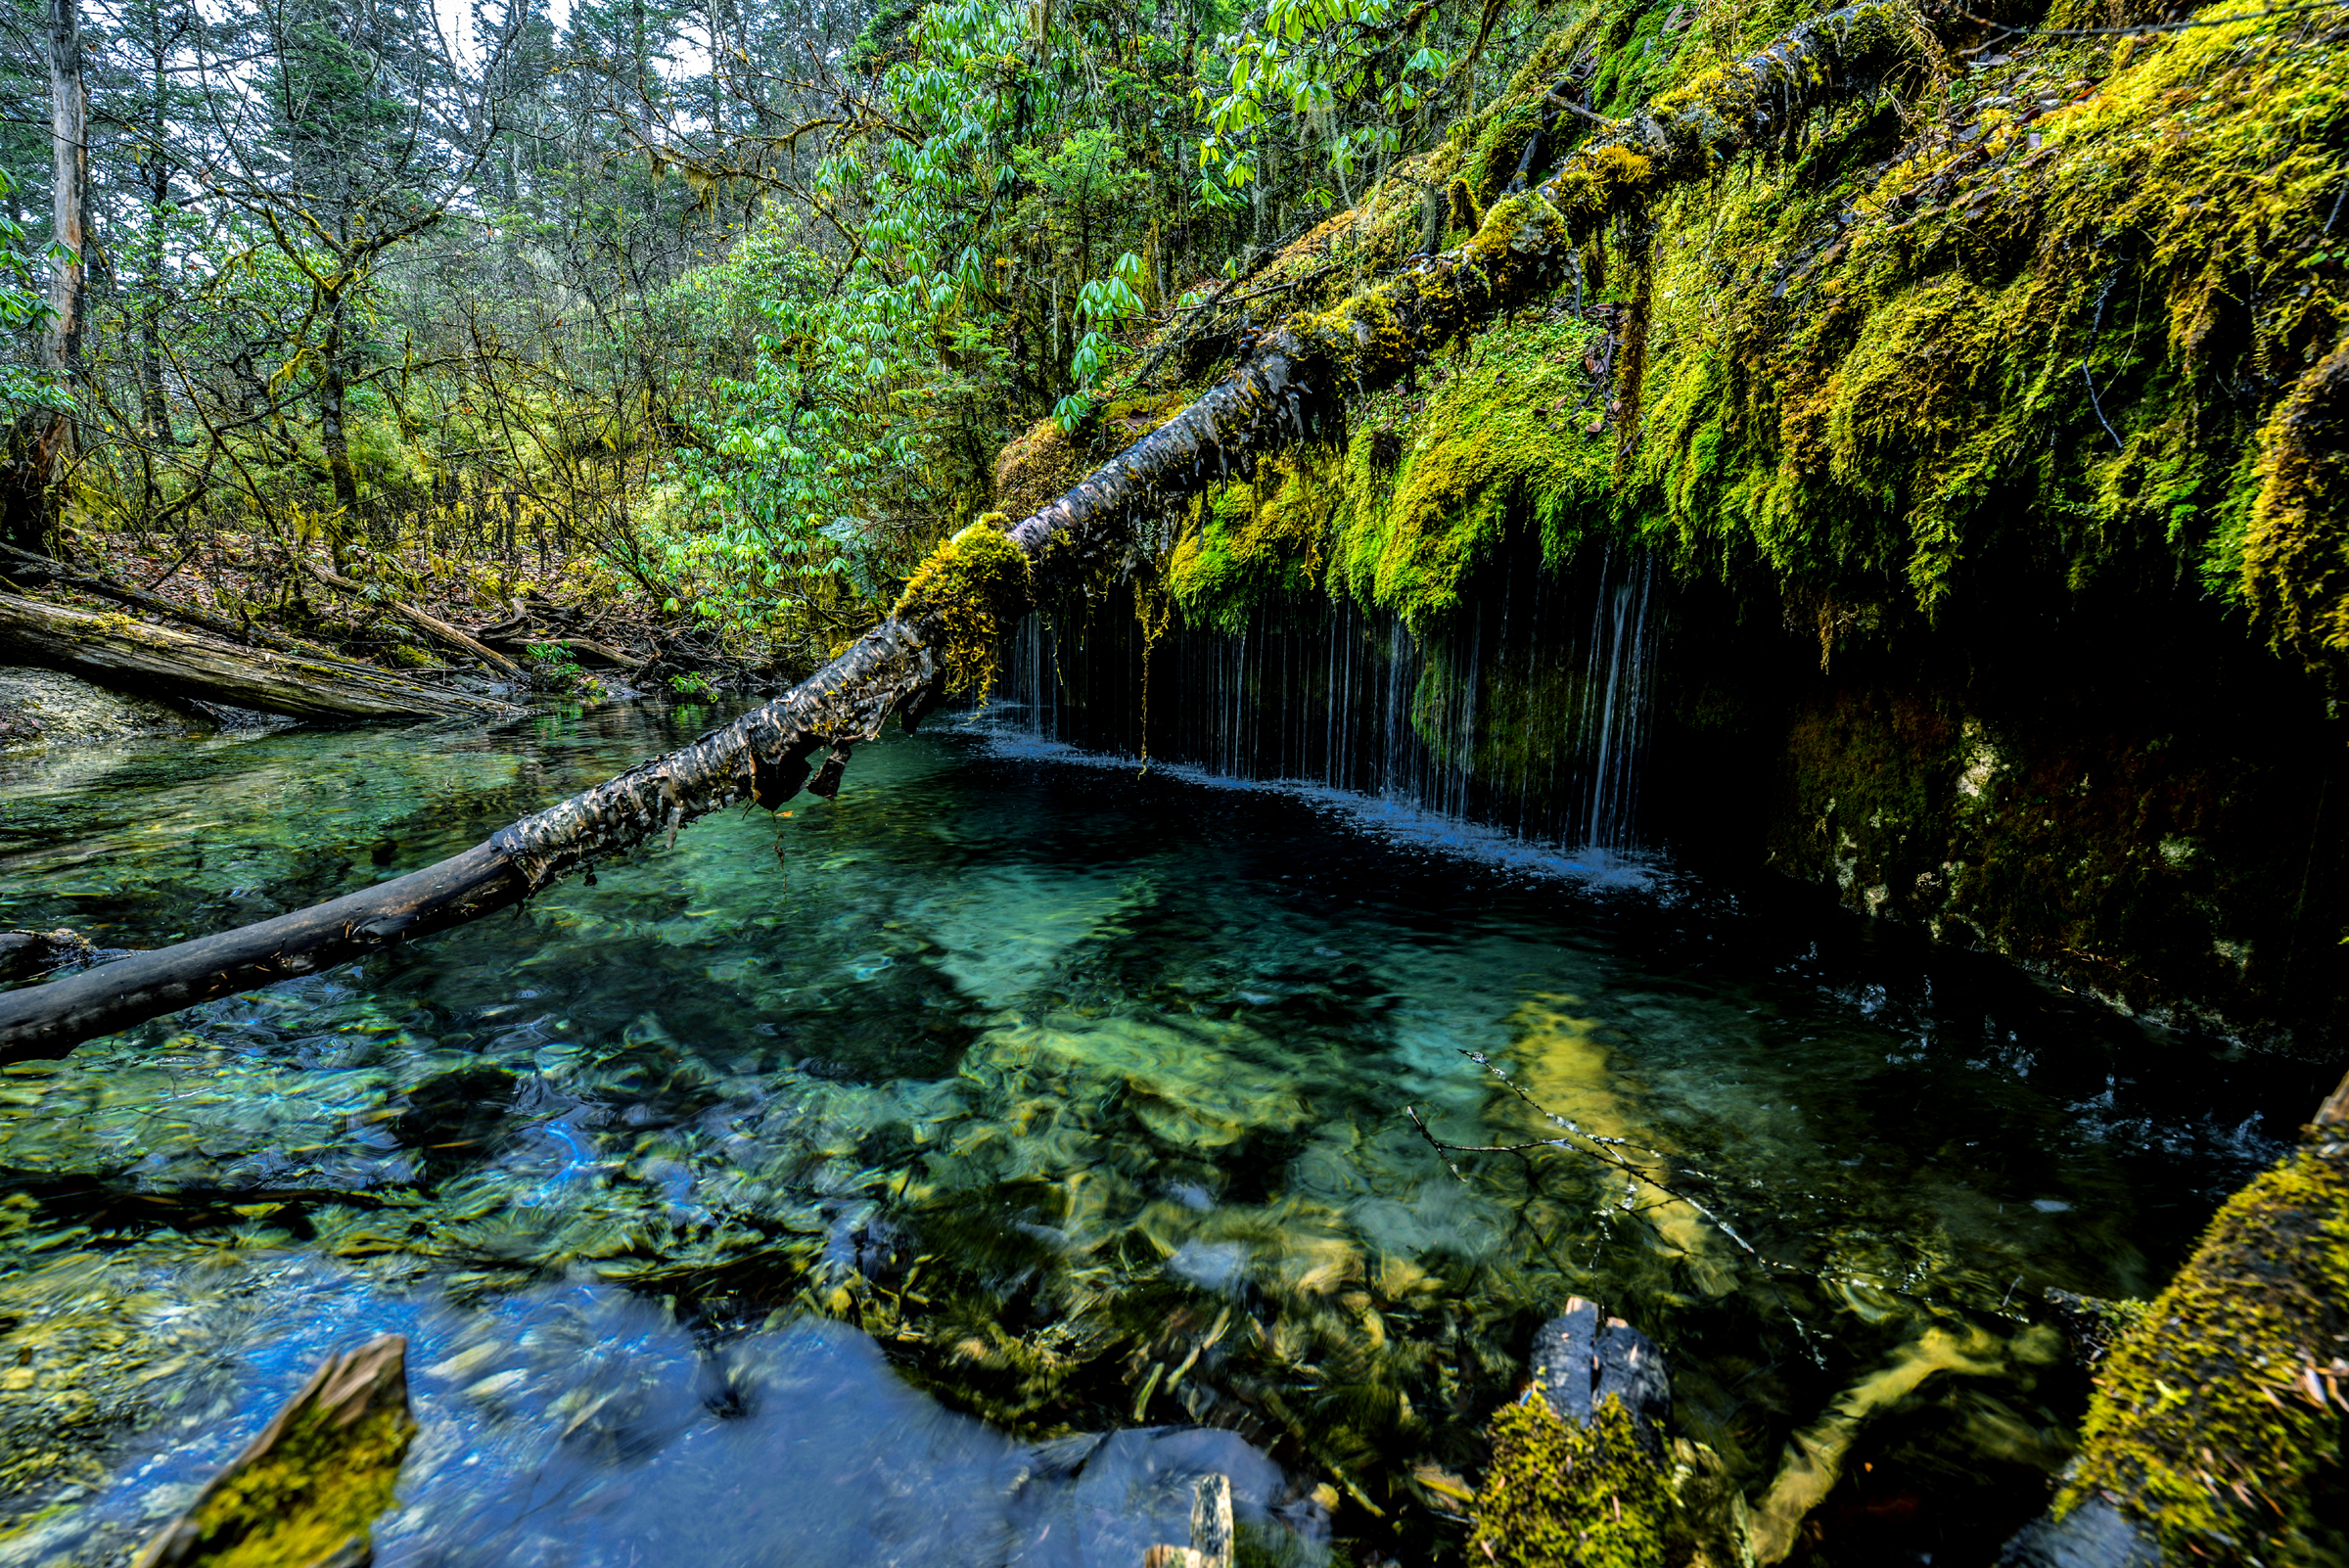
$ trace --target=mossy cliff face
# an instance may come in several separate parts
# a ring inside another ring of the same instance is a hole
[[[1911,928],[1941,944],[1997,954],[2127,1013],[2319,1057],[2336,1048],[2349,988],[2349,910],[2340,873],[2349,856],[2349,759],[2317,688],[2188,596],[2179,597],[2163,642],[2129,642],[2115,624],[2138,601],[2020,605],[2010,623],[1951,627],[1951,637],[1905,649],[1837,655],[1823,671],[1803,628],[1707,626],[1718,602],[1694,595],[1678,616],[1652,788],[1682,842],[1815,883],[1852,909]]]
[[[1639,552],[1678,581],[1647,833],[1821,883],[1852,907],[2012,958],[2131,1011],[2319,1050],[2339,1023],[2349,902],[2333,891],[2349,848],[2349,751],[2334,715],[2349,669],[2349,549],[2337,538],[2349,324],[2349,27],[2333,13],[2203,12],[2192,28],[2121,37],[2109,8],[2006,9],[1997,35],[1958,13],[1865,6],[1801,28],[1793,3],[1696,19],[1669,5],[1614,0],[1566,11],[1504,95],[1270,263],[1248,293],[1292,311],[1273,335],[1359,386],[1322,433],[1176,510],[1164,585],[1194,631],[1310,624],[1336,603],[1403,623],[1431,681],[1506,573],[1568,576]],[[1479,733],[1450,733],[1439,702],[1409,718],[1430,753],[1475,773],[1460,802],[1532,771],[1561,705],[1556,671],[1454,663]],[[1756,93],[1752,52],[1778,35],[1816,52],[1799,93]],[[1464,246],[1444,269],[1407,259],[1430,244]],[[1615,125],[1551,113],[1562,91]],[[1451,309],[1454,284],[1506,314]],[[1400,261],[1411,288],[1364,282]]]

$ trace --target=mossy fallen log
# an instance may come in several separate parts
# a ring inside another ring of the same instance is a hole
[[[1580,247],[1671,183],[1707,174],[1745,150],[1782,137],[1816,109],[1870,91],[1910,54],[1913,11],[1893,0],[1868,0],[1800,24],[1756,55],[1698,78],[1577,148],[1535,191],[1497,201],[1464,246],[1425,258],[1326,312],[1300,312],[1256,345],[1232,375],[1036,513],[1001,530],[982,522],[957,533],[915,575],[890,618],[794,690],[685,748],[522,820],[451,860],[305,912],[100,966],[71,978],[0,995],[0,1061],[63,1052],[78,1041],[207,998],[322,968],[509,906],[594,863],[628,852],[740,800],[774,808],[802,788],[832,796],[855,744],[875,737],[893,713],[913,723],[951,690],[983,679],[996,639],[1038,588],[1122,565],[1135,526],[1164,516],[1173,503],[1254,469],[1260,458],[1339,427],[1347,400],[1402,380],[1448,342],[1494,315],[1543,297],[1567,277]]]
[[[2344,1412],[2349,1410],[2349,1080],[2307,1126],[2295,1151],[2233,1197],[2214,1218],[2188,1262],[2100,1361],[2079,1455],[2049,1516],[2009,1545],[2008,1563],[2261,1562],[2275,1568],[2349,1561],[2349,1479],[2342,1474]]]
[[[341,668],[368,670],[332,658],[288,636],[254,625],[239,626],[204,611],[76,570],[67,564],[0,544],[0,576],[20,588],[34,588],[55,583],[116,602],[140,614],[188,625],[235,644],[256,645]]]
[[[96,614],[0,592],[0,654],[59,669],[108,686],[314,719],[427,718],[494,712],[496,704],[327,661],[238,647],[222,640],[135,621],[125,615]]]
[[[244,1452],[207,1485],[187,1511],[153,1541],[138,1559],[138,1568],[229,1568],[233,1565],[281,1565],[285,1568],[361,1568],[372,1559],[371,1525],[392,1504],[401,1463],[416,1429],[406,1397],[404,1337],[387,1334],[352,1352],[328,1359]]]

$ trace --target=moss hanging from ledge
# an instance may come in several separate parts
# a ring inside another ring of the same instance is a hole
[[[1028,558],[1000,531],[1003,514],[989,514],[951,537],[914,572],[892,614],[909,623],[935,616],[943,623],[949,691],[984,689],[992,678],[997,642],[1033,605]]]
[[[2298,651],[2306,663],[2337,679],[2349,671],[2349,522],[2340,500],[2349,483],[2349,335],[2291,391],[2262,433],[2256,473],[2260,485],[2244,542],[2244,576],[2248,590],[2280,643]]]
[[[1523,517],[1542,531],[1547,554],[1560,558],[1604,510],[1611,442],[1600,429],[1607,391],[1590,370],[1600,330],[1562,311],[1545,309],[1495,326],[1429,369],[1422,391],[1390,390],[1358,403],[1343,450],[1304,449],[1266,465],[1255,482],[1227,484],[1206,497],[1175,556],[1169,581],[1179,607],[1192,622],[1237,627],[1254,604],[1322,589],[1394,612],[1420,627],[1454,610],[1469,573],[1497,546],[1512,519]]]

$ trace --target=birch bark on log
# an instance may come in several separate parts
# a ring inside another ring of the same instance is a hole
[[[1346,400],[1396,382],[1467,328],[1554,289],[1581,246],[1658,191],[1790,131],[1813,111],[1870,91],[1910,54],[1913,12],[1893,0],[1870,0],[1799,24],[1760,53],[1699,78],[1581,145],[1534,191],[1496,202],[1474,238],[1319,314],[1301,313],[1262,340],[1225,381],[1059,498],[1007,530],[1037,582],[1048,585],[1120,561],[1133,526],[1228,478],[1252,476],[1259,457],[1341,428]],[[592,865],[676,832],[694,820],[743,799],[772,809],[803,788],[831,797],[855,744],[875,738],[892,713],[913,723],[944,696],[947,609],[900,609],[793,690],[690,745],[522,820],[441,865],[275,921],[112,962],[49,984],[0,994],[0,1062],[52,1054],[149,1017],[290,974],[309,972],[503,908]]]

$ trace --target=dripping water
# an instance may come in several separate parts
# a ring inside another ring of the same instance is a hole
[[[1592,550],[1573,573],[1527,570],[1497,575],[1465,597],[1470,607],[1446,627],[1413,629],[1395,614],[1330,600],[1260,610],[1234,628],[1176,625],[1165,634],[1152,668],[1149,748],[1154,759],[1236,780],[1289,781],[1357,794],[1455,821],[1487,824],[1533,843],[1620,856],[1644,848],[1637,794],[1651,727],[1663,614],[1655,565],[1644,551]],[[1021,739],[1122,755],[1138,754],[1139,641],[1128,613],[1113,602],[1059,615],[1031,615],[1007,641],[983,724]]]

